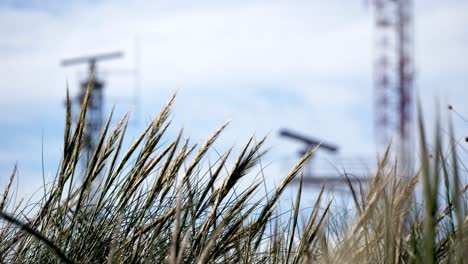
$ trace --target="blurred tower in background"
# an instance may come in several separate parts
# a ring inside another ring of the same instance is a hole
[[[347,186],[350,184],[360,184],[369,180],[370,178],[363,177],[352,174],[344,173],[343,175],[331,174],[326,174],[318,175],[312,171],[310,165],[312,157],[304,163],[303,172],[304,176],[303,183],[309,187],[321,187],[326,182],[327,186],[334,188],[338,186],[337,190],[341,190],[348,191]],[[326,151],[335,155],[338,151],[338,146],[330,143],[323,142],[287,129],[282,129],[278,132],[280,136],[300,142],[304,144],[305,148],[298,153],[302,157],[308,152],[314,149]],[[302,180],[297,177],[291,181],[294,183],[298,183]],[[345,187],[344,189],[340,189],[340,187]]]
[[[88,63],[88,75],[80,84],[80,89],[76,98],[72,99],[72,103],[77,105],[81,106],[85,97],[88,86],[92,84],[92,91],[87,108],[86,122],[87,126],[85,136],[85,142],[84,146],[87,159],[91,156],[96,146],[104,122],[103,117],[104,96],[103,91],[105,85],[104,81],[98,79],[97,76],[96,62],[104,60],[116,59],[123,56],[123,53],[119,52],[112,52],[114,53],[109,53],[92,56],[75,58],[71,59],[63,60],[61,64],[62,66],[66,66],[84,63]]]
[[[376,140],[380,147],[386,146],[391,142],[398,155],[400,167],[407,172],[411,169],[412,153],[412,139],[413,91],[414,65],[413,58],[413,5],[412,0],[374,0],[373,4],[375,12],[375,59],[374,63],[375,125]]]

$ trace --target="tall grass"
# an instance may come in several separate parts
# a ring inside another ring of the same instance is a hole
[[[429,153],[425,131],[421,115],[419,121],[421,148],[420,170],[408,179],[398,176],[398,164],[390,164],[388,151],[381,160],[372,181],[367,186],[357,190],[350,184],[350,192],[355,205],[355,217],[340,220],[343,226],[337,226],[331,207],[333,202],[323,202],[325,184],[305,222],[301,221],[303,215],[301,206],[302,180],[288,220],[281,216],[278,208],[279,198],[291,181],[300,174],[301,168],[314,151],[307,153],[285,177],[280,185],[262,198],[258,193],[262,182],[257,182],[243,189],[238,186],[241,179],[258,166],[263,154],[264,138],[257,143],[251,138],[241,150],[232,165],[229,161],[234,154],[232,148],[210,164],[203,159],[226,126],[222,126],[200,146],[190,145],[188,140],[182,140],[182,130],[173,141],[163,143],[162,139],[170,125],[169,112],[175,98],[170,100],[158,115],[127,149],[122,148],[129,118],[125,114],[112,129],[110,116],[106,123],[94,152],[84,168],[80,167],[86,126],[86,111],[91,89],[90,88],[76,121],[72,122],[71,106],[68,99],[62,159],[53,185],[35,206],[34,213],[27,213],[28,204],[11,204],[10,189],[17,170],[12,173],[0,204],[0,258],[2,262],[26,263],[232,263],[462,263],[467,260],[468,227],[466,186],[462,185],[456,146],[452,130],[449,144],[449,154],[445,153],[441,135],[436,133],[434,152]],[[418,183],[422,183],[422,195],[417,190]]]

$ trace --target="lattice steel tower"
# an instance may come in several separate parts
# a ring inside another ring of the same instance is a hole
[[[413,5],[412,0],[374,0],[373,4],[375,12],[375,59],[374,63],[375,125],[376,140],[381,147],[390,143],[397,148],[397,154],[404,163],[412,161],[412,139],[413,87],[414,70],[413,53]],[[407,163],[402,166],[409,166]]]
[[[84,146],[87,157],[90,157],[94,151],[103,125],[103,114],[104,99],[103,90],[105,85],[104,81],[98,79],[97,76],[96,63],[99,61],[119,58],[124,55],[120,52],[116,52],[110,53],[86,57],[82,57],[64,60],[62,61],[61,65],[66,66],[84,63],[88,63],[88,75],[80,84],[80,89],[77,96],[71,102],[79,106],[81,106],[85,97],[88,86],[92,83],[92,90],[89,102],[87,108],[86,120],[87,126],[85,136],[85,142]]]

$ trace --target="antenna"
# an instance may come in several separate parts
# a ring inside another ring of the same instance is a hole
[[[88,63],[89,67],[89,75],[91,76],[95,76],[96,72],[96,65],[97,61],[107,60],[120,58],[124,56],[122,52],[111,52],[113,53],[108,53],[91,56],[85,56],[62,60],[61,65],[62,67],[73,65],[85,63]]]
[[[307,152],[316,147],[320,150],[323,150],[332,153],[337,153],[339,148],[335,145],[330,143],[326,143],[295,132],[293,132],[287,129],[281,129],[279,133],[281,136],[295,140],[304,143],[307,147],[303,150],[299,151],[299,154],[302,156]],[[313,187],[320,187],[325,180],[328,185],[333,185],[333,186],[345,184],[355,184],[364,182],[369,180],[369,178],[351,177],[345,178],[347,177],[327,176],[323,175],[319,176],[318,175],[314,175],[309,171],[304,172],[305,176],[304,175],[303,183]],[[292,182],[299,183],[299,179],[295,178]]]
[[[280,136],[286,137],[292,139],[305,143],[307,145],[308,149],[311,149],[317,146],[321,149],[328,151],[333,153],[338,151],[338,147],[335,145],[318,141],[318,140],[313,139],[295,132],[285,129],[281,129],[280,132]]]
[[[86,119],[87,127],[85,135],[85,148],[88,159],[90,158],[96,146],[99,134],[102,128],[103,122],[103,109],[104,101],[103,90],[105,86],[104,82],[96,78],[97,72],[97,62],[121,58],[124,54],[121,52],[113,52],[111,53],[107,53],[89,56],[78,57],[64,60],[61,62],[61,66],[71,66],[79,64],[88,64],[88,75],[80,84],[80,89],[76,98],[72,103],[82,105],[88,86],[92,84],[92,89],[90,99],[88,103]]]
[[[374,82],[375,132],[378,145],[383,146],[388,145],[392,137],[395,137],[399,160],[405,173],[409,173],[411,168],[412,124],[413,101],[412,97],[414,73],[412,28],[413,18],[413,9],[412,0],[373,0],[373,5],[375,12],[374,18],[375,42]]]

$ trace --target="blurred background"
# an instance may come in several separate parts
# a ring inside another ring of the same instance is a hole
[[[18,164],[19,179],[15,183],[20,193],[32,193],[54,179],[61,155],[65,114],[64,104],[67,86],[75,102],[80,91],[80,82],[87,78],[89,63],[85,62],[64,66],[60,63],[65,59],[117,52],[123,53],[119,58],[97,61],[96,76],[104,83],[102,109],[105,119],[114,105],[117,118],[127,111],[131,112],[128,141],[137,136],[176,91],[177,97],[172,113],[173,123],[169,135],[175,137],[181,127],[194,143],[200,143],[227,120],[232,122],[214,147],[221,152],[234,145],[238,149],[253,135],[260,139],[267,134],[269,152],[263,161],[264,173],[273,183],[285,175],[298,159],[298,152],[309,146],[279,135],[283,128],[337,146],[338,152],[320,151],[311,163],[310,172],[321,177],[336,177],[345,170],[363,176],[375,166],[378,147],[391,138],[398,143],[401,135],[398,125],[403,118],[408,131],[415,126],[415,103],[421,101],[429,128],[433,127],[438,102],[442,119],[453,116],[457,140],[463,141],[467,135],[468,61],[468,1],[414,1],[398,16],[398,7],[390,7],[394,1],[316,1],[265,1],[261,0],[237,1],[60,1],[56,0],[28,1],[2,0],[0,4],[0,92],[0,187],[5,186],[14,165]],[[396,123],[381,121],[386,115]],[[389,135],[382,139],[383,130],[390,130]],[[389,93],[381,90],[386,87],[394,90]]]

